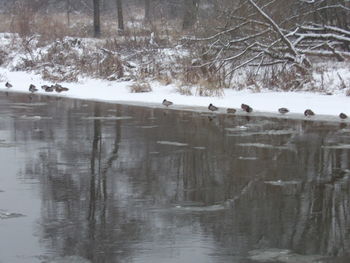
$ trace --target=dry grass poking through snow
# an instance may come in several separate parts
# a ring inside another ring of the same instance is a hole
[[[152,89],[149,83],[143,82],[136,82],[129,86],[130,92],[132,93],[136,93],[151,92],[152,90]]]

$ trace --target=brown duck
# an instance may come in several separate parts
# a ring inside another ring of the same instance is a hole
[[[249,105],[245,104],[241,104],[241,106],[242,110],[248,113],[251,113],[253,110]]]
[[[316,114],[310,109],[308,109],[304,111],[304,115],[307,116],[313,116]]]

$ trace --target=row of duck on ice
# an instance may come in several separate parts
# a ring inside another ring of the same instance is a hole
[[[42,85],[41,88],[47,92],[51,92],[55,91],[59,93],[64,91],[68,91],[69,89],[60,85],[60,84],[49,85]],[[247,113],[251,113],[254,109],[252,107],[246,104],[241,104],[241,109]],[[311,109],[307,109],[304,111],[304,115],[308,117],[309,116],[314,116],[315,114]],[[278,109],[278,113],[285,114],[289,112],[289,109],[283,107]],[[168,107],[174,104],[172,102],[168,100],[164,99],[162,103],[164,106]],[[38,90],[35,85],[31,84],[30,83],[29,90],[30,92],[35,93],[33,92],[39,91]],[[217,107],[210,103],[208,107],[209,110],[214,112],[218,110],[218,107]],[[237,110],[233,108],[227,108],[227,113],[230,114],[234,114]],[[344,113],[339,113],[339,118],[344,119],[348,118],[346,117],[348,116]],[[12,87],[12,83],[6,82],[5,87],[10,88]]]
[[[250,114],[253,110],[254,109],[250,106],[246,104],[241,104],[241,109],[246,112]],[[316,115],[315,114],[311,109],[306,109],[303,114],[307,117]],[[174,103],[168,100],[164,99],[162,103],[164,106],[168,107],[172,105]],[[281,114],[287,114],[289,111],[289,109],[282,107],[283,108],[279,108],[278,111]],[[210,103],[208,107],[209,110],[214,112],[218,110],[218,107],[217,107]],[[227,108],[227,112],[228,114],[232,114],[236,113],[237,110],[233,108]],[[349,117],[344,113],[340,113],[339,116],[340,119],[345,119]]]
[[[49,86],[47,85],[42,85],[41,88],[46,92],[51,92],[56,91],[58,93],[65,91],[68,91],[69,89],[59,84],[56,84],[52,85]],[[37,92],[38,90],[38,89],[35,85],[31,84],[30,85],[28,90],[32,93]],[[8,82],[6,82],[5,85],[6,89],[7,87],[8,89],[13,87],[13,85]]]

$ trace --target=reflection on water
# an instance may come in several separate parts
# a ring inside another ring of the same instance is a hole
[[[0,220],[0,262],[277,262],[346,262],[350,259],[349,166],[349,128],[341,124],[290,120],[221,115],[209,119],[205,114],[158,109],[41,97],[30,98],[26,95],[0,94],[0,160],[3,172],[0,178],[0,211],[24,216]]]

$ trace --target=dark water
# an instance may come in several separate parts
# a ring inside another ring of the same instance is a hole
[[[0,93],[0,259],[0,263],[37,262],[182,262],[345,262],[350,261],[350,166],[350,128],[344,124],[234,116],[221,115],[213,118],[207,114],[69,100],[35,96],[31,101],[28,96]]]

